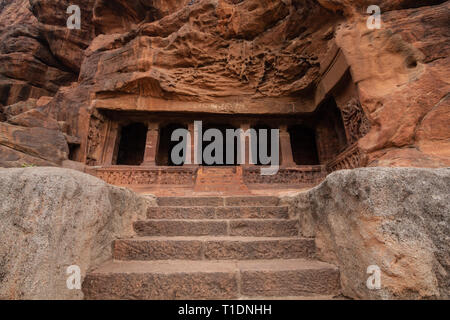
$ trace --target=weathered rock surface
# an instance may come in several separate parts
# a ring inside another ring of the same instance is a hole
[[[439,4],[445,2],[445,0],[379,0],[375,1],[371,0],[317,0],[321,5],[328,9],[335,11],[342,11],[349,15],[354,15],[364,11],[371,5],[377,5],[381,7],[385,13],[387,11],[421,7]]]
[[[393,1],[345,0],[235,0],[172,0],[168,1],[132,0],[78,0],[82,19],[81,30],[66,29],[68,0],[2,0],[0,8],[0,120],[5,120],[5,110],[11,104],[44,96],[54,96],[46,104],[43,115],[67,123],[65,133],[85,139],[88,133],[87,120],[94,107],[120,110],[189,111],[227,113],[275,113],[310,112],[315,108],[314,93],[335,44],[341,49],[350,68],[363,107],[372,129],[358,144],[368,154],[370,166],[398,166],[441,167],[450,165],[449,96],[450,85],[448,81],[450,48],[448,16],[450,1],[400,0]],[[378,4],[382,12],[382,29],[367,30],[367,6]],[[15,119],[17,123],[38,123],[33,120]],[[81,151],[87,147],[82,140]]]
[[[66,284],[67,275],[66,270],[68,266],[77,265],[81,268],[83,279],[87,270],[111,258],[111,243],[115,238],[133,236],[132,221],[142,217],[139,213],[145,214],[147,206],[152,205],[151,200],[141,197],[126,189],[111,186],[96,178],[76,171],[56,168],[29,168],[25,169],[0,169],[0,299],[79,299],[83,297],[81,290],[68,290]]]
[[[39,22],[39,30],[53,56],[67,69],[77,76],[84,56],[83,51],[87,48],[94,35],[94,26],[92,23],[94,0],[79,0],[75,2],[68,0],[29,0],[30,10]],[[78,5],[80,9],[81,21],[80,30],[75,29],[69,30],[67,27],[67,21],[71,13],[67,13],[67,9],[74,4]],[[119,14],[116,11],[115,15]]]
[[[30,98],[38,98],[42,96],[53,96],[61,85],[66,85],[76,80],[77,75],[71,71],[54,55],[36,18],[31,12],[28,0],[18,0],[14,1],[0,1],[0,103],[6,106]],[[65,8],[60,10],[65,13]]]
[[[95,20],[107,34],[97,36],[86,51],[86,57],[81,67],[80,84],[90,84],[95,95],[96,106],[109,105],[109,109],[147,109],[153,106],[172,110],[181,108],[201,111],[202,103],[208,104],[204,108],[219,112],[267,110],[275,106],[282,109],[282,104],[295,103],[293,96],[304,95],[312,89],[319,76],[320,64],[318,58],[325,55],[334,23],[339,17],[330,13],[313,1],[250,0],[237,2],[201,0],[186,6],[187,1],[178,1],[172,12],[159,7],[159,2],[154,3],[152,9],[147,9],[149,17],[143,20],[135,27],[131,27],[139,15],[125,15],[126,27],[116,23],[116,27],[109,27],[108,10],[102,10],[102,18]],[[131,10],[134,5],[143,1],[108,1],[109,8],[126,7]],[[315,15],[323,17],[320,23],[315,19]],[[304,110],[311,106],[305,102]]]
[[[316,236],[317,255],[321,260],[335,264],[340,268],[343,295],[353,298],[377,299],[432,298],[448,299],[450,295],[450,169],[376,168],[337,171],[332,174],[319,186],[309,191],[287,197],[282,201],[291,205],[292,214],[299,216],[301,228],[304,236]],[[366,272],[369,265],[378,265],[381,270],[381,290],[369,290],[366,286],[366,281],[369,276]]]
[[[46,161],[45,164],[61,165],[62,161],[68,158],[69,151],[67,141],[65,137],[61,131],[42,127],[25,127],[12,125],[4,122],[0,124],[0,146],[2,149],[6,148],[13,149],[19,158],[15,157],[11,158],[6,154],[2,153],[0,157],[0,164],[5,167],[12,167],[21,158],[25,158],[29,156]],[[24,161],[21,165],[42,164],[34,161],[28,163]]]
[[[61,166],[62,162],[68,159],[69,153],[69,143],[73,143],[73,137],[67,134],[67,124],[63,121],[57,121],[49,115],[49,111],[43,108],[49,101],[50,97],[44,96],[38,99],[30,99],[5,107],[3,111],[4,122],[0,122],[0,162],[0,166],[5,167],[18,167],[32,165],[43,166]]]
[[[77,165],[69,160],[69,143],[79,145],[82,153],[87,147],[90,114],[96,107],[117,110],[204,112],[253,114],[312,112],[316,105],[314,94],[332,53],[339,46],[349,66],[360,101],[370,123],[370,132],[359,141],[359,147],[368,154],[370,166],[450,167],[450,83],[449,1],[425,0],[259,0],[77,0],[81,10],[81,30],[66,29],[68,0],[0,0],[0,167]],[[344,294],[357,298],[449,298],[448,211],[448,171],[369,169],[338,172],[315,190],[290,198],[306,212],[300,219],[305,236],[316,236],[321,258],[341,266]],[[128,232],[135,213],[123,206],[126,201],[136,208],[143,201],[126,190],[109,187],[97,180],[70,171],[42,170],[1,171],[0,215],[7,222],[0,224],[0,233],[6,240],[0,244],[0,298],[57,297],[79,298],[81,293],[66,292],[63,266],[79,258],[83,271],[110,254],[110,243],[113,236]],[[366,266],[377,263],[383,270],[382,291],[368,291],[365,286]],[[368,31],[366,8],[374,3],[382,9],[382,29]],[[75,215],[87,226],[65,229],[61,219],[75,221]],[[266,232],[266,227],[247,224],[236,226],[247,232]],[[68,247],[73,238],[82,236],[81,246]],[[56,249],[56,241],[63,241],[65,246]],[[196,227],[203,233],[209,226]],[[237,215],[249,213],[239,209]]]
[[[382,14],[382,28],[378,30],[367,30],[365,17],[360,17],[340,26],[336,32],[336,43],[341,47],[352,70],[352,76],[358,84],[361,102],[372,124],[372,129],[359,143],[360,147],[368,152],[370,165],[375,166],[393,166],[442,167],[450,165],[450,127],[448,126],[450,105],[450,86],[448,78],[450,71],[450,59],[449,22],[450,1],[434,6],[422,6],[424,2],[399,1],[403,6],[412,9],[388,11]]]

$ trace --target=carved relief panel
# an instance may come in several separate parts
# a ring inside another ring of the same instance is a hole
[[[349,144],[353,144],[368,133],[371,127],[368,119],[358,99],[353,97],[342,109],[341,107],[342,116],[345,128],[346,128],[348,141]]]
[[[334,171],[346,169],[351,169],[363,167],[367,166],[367,155],[358,147],[357,143],[355,143],[344,151],[344,152],[340,154],[333,160],[328,163],[326,167],[329,173]]]
[[[95,111],[91,116],[88,134],[87,153],[86,160],[86,164],[92,166],[99,165],[101,161],[105,142],[107,132],[108,122],[99,112]]]

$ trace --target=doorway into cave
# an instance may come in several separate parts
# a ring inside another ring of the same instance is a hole
[[[317,148],[315,131],[312,129],[302,125],[295,125],[287,129],[289,130],[293,157],[293,159],[296,165],[318,165],[319,161]]]
[[[137,166],[142,164],[144,157],[146,141],[147,131],[148,129],[146,125],[142,123],[132,123],[121,128],[121,134],[119,147],[117,157],[117,165],[124,165]]]
[[[256,165],[263,165],[263,162],[261,158],[261,156],[266,156],[270,159],[271,159],[272,151],[272,146],[271,131],[273,128],[265,124],[261,123],[254,125],[252,129],[255,129],[257,138],[257,149],[256,147],[257,154],[257,158]],[[266,150],[263,155],[261,151],[261,148],[264,143]],[[265,134],[266,139],[265,144],[262,138],[264,130],[268,130],[264,132],[266,133]],[[267,163],[264,164],[265,165],[267,165]]]
[[[317,117],[316,130],[316,139],[319,161],[322,165],[333,159],[338,155],[345,150],[348,145],[346,135],[345,128],[341,112],[332,96],[329,96],[318,108],[316,116]]]
[[[172,160],[171,154],[173,149],[176,145],[180,143],[179,141],[171,141],[172,134],[175,130],[180,129],[187,129],[187,126],[177,123],[171,123],[161,127],[160,130],[159,146],[156,158],[156,164],[159,166],[183,166],[184,162],[180,164],[175,164]],[[186,157],[186,155],[183,155],[184,160]],[[186,150],[186,148],[183,149]]]
[[[228,124],[218,123],[206,123],[203,127],[202,151],[203,157],[202,166],[233,166],[238,165],[238,159],[237,155],[238,151],[238,147],[240,143],[239,139],[235,136],[234,140],[227,139],[226,130],[229,129],[236,130],[236,128]],[[212,137],[210,142],[205,140],[205,133],[210,129],[216,129],[221,133],[216,137]],[[214,160],[212,163],[208,162],[208,159],[205,159],[205,155],[209,155],[209,153]],[[215,142],[217,146],[213,151],[212,147]],[[231,161],[228,161],[233,163],[227,163],[227,157],[228,156]],[[227,148],[228,143],[231,147],[228,151]],[[219,137],[222,141],[214,140]],[[221,153],[216,155],[216,152]]]

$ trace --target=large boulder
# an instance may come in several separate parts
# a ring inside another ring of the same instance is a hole
[[[87,270],[111,258],[111,242],[118,237],[126,237],[134,235],[131,222],[144,216],[147,208],[153,202],[135,194],[130,190],[111,186],[96,178],[76,171],[57,168],[28,168],[24,169],[0,169],[0,299],[83,299],[82,290],[69,290],[66,285],[67,277],[67,266],[78,265],[81,269],[83,279]]]
[[[380,168],[365,168],[361,169],[339,171],[332,174],[319,186],[309,191],[288,196],[283,200],[291,206],[292,213],[299,216],[302,233],[306,236],[315,236],[319,259],[339,265],[343,294],[351,298],[376,299],[431,298],[449,299],[450,292],[450,169]],[[381,290],[369,290],[366,285],[368,277],[367,268],[373,264],[381,269]]]

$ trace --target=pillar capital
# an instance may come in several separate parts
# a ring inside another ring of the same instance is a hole
[[[280,125],[279,128],[280,133],[288,133],[288,129],[287,125]]]
[[[148,126],[148,131],[159,131],[159,123],[157,122],[150,122],[146,125]]]

